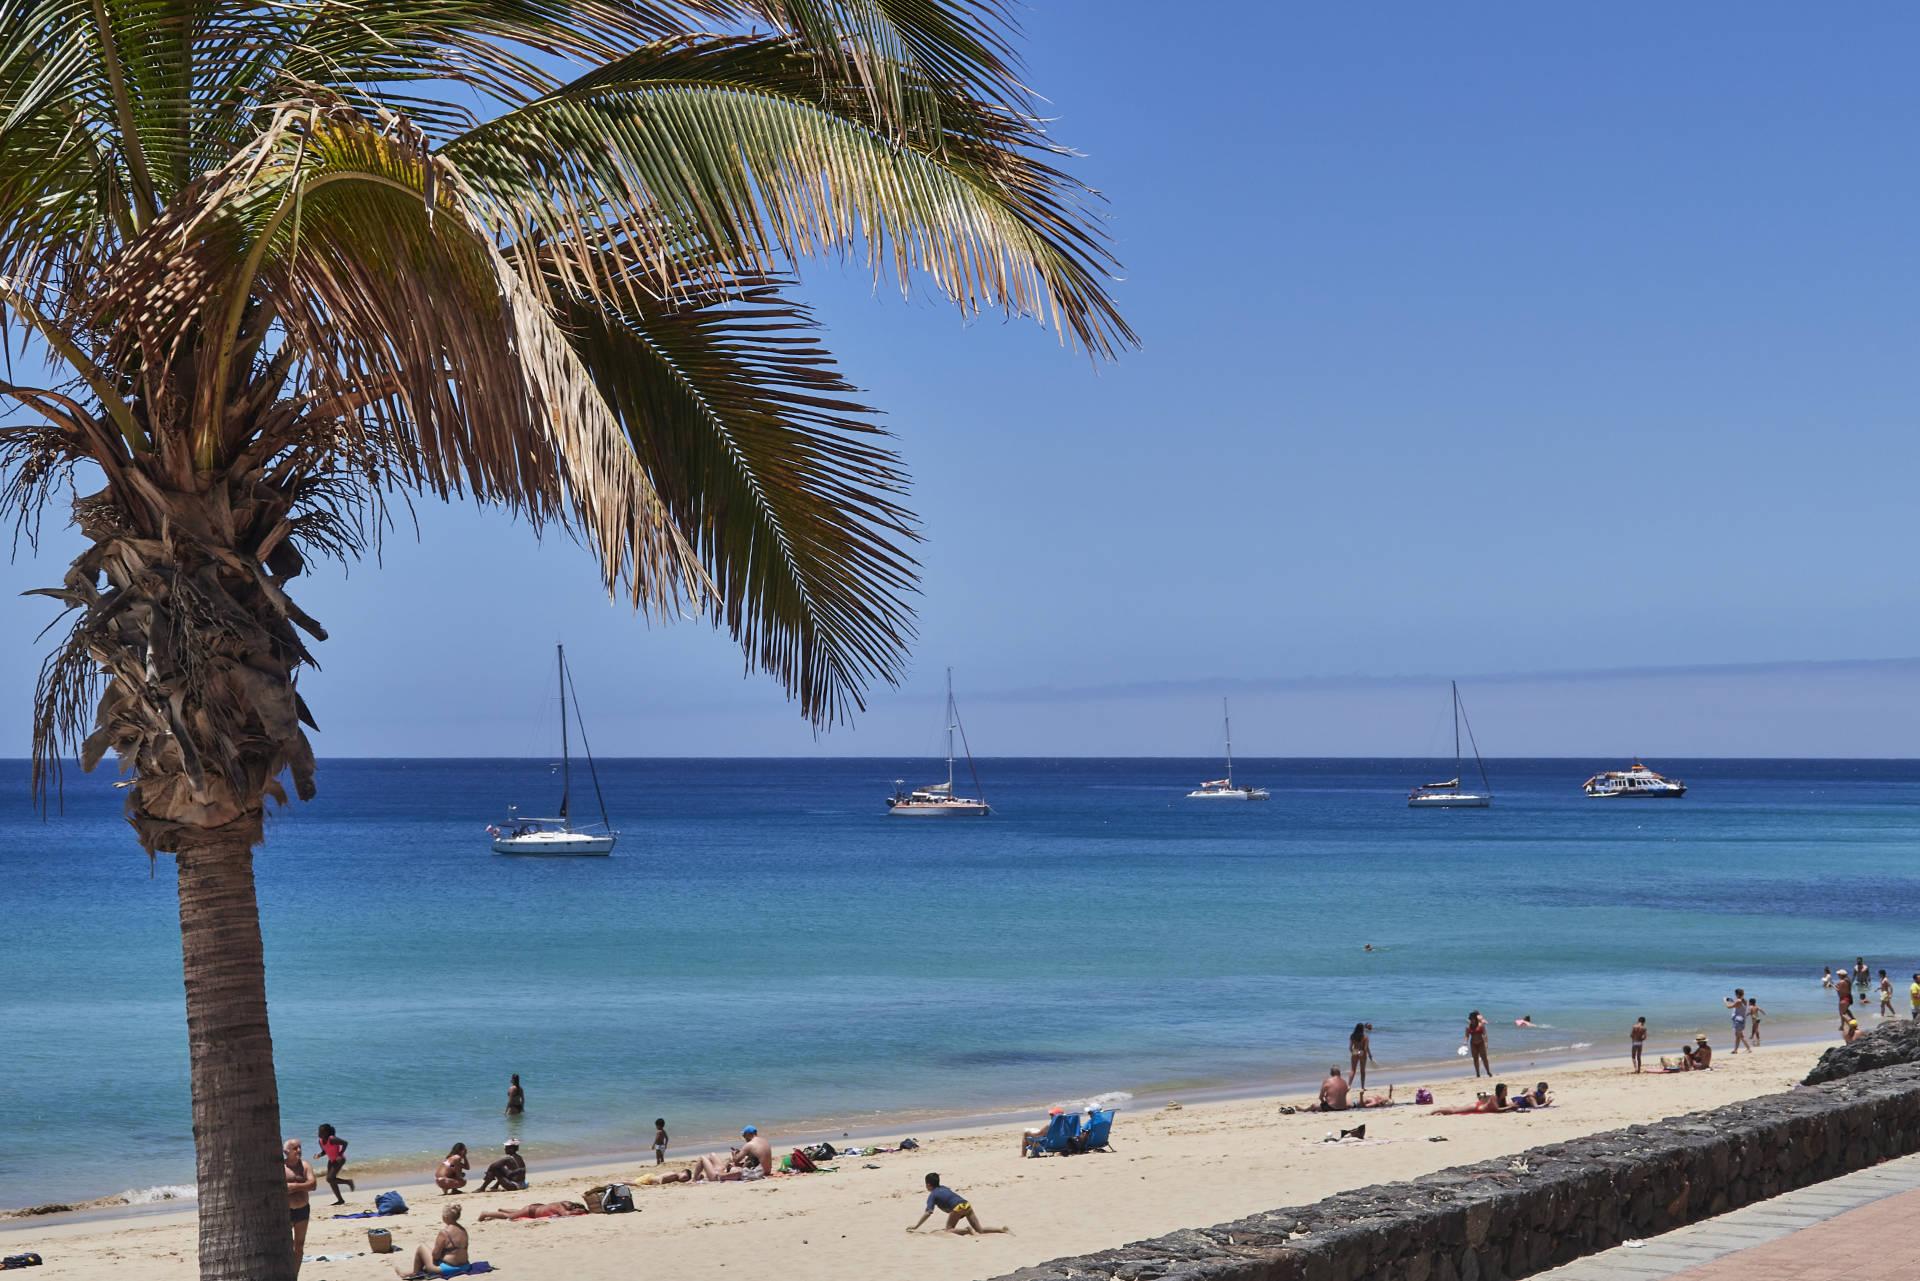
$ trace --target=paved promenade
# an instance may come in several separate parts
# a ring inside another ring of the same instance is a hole
[[[1920,1276],[1920,1154],[1899,1159],[1774,1198],[1649,1239],[1636,1247],[1622,1246],[1538,1275],[1539,1281],[1660,1281],[1666,1277],[1688,1281],[1799,1281],[1805,1277],[1831,1281],[1913,1281]]]

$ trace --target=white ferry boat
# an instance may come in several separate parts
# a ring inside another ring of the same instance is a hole
[[[1584,790],[1588,796],[1599,798],[1678,798],[1684,796],[1687,789],[1683,781],[1668,778],[1651,770],[1636,759],[1630,769],[1604,772],[1593,776],[1584,783]]]

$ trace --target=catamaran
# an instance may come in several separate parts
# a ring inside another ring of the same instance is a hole
[[[946,725],[948,775],[946,781],[906,791],[903,780],[895,780],[896,792],[886,800],[890,816],[945,817],[983,817],[992,813],[989,805],[982,799],[958,797],[954,795],[955,774],[954,735],[958,729],[976,791],[982,790],[958,716],[952,686],[952,670],[949,666],[947,673]]]
[[[1244,801],[1265,801],[1270,799],[1268,789],[1234,785],[1232,777],[1231,733],[1227,699],[1223,698],[1223,723],[1226,757],[1226,778],[1204,782],[1195,790],[1186,794],[1189,799]]]
[[[557,646],[559,671],[563,790],[557,817],[533,817],[518,815],[517,807],[509,806],[506,821],[487,829],[492,837],[492,848],[495,854],[557,857],[610,855],[619,835],[610,825],[578,704],[564,656],[564,646]],[[572,821],[571,775],[567,704],[571,694],[589,769],[602,818],[599,824],[576,828]]]
[[[1491,787],[1468,722],[1467,727],[1468,737],[1483,783],[1483,793],[1474,793],[1461,790],[1461,754],[1460,729],[1464,714],[1456,682],[1450,682],[1452,689],[1456,767],[1452,780],[1421,785],[1409,793],[1408,807],[1461,808],[1487,808],[1491,802]]]

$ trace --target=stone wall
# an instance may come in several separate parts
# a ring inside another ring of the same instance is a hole
[[[1909,1064],[1868,1071],[1834,1082],[1528,1150],[1521,1155],[1439,1171],[1412,1181],[1357,1189],[1305,1207],[1288,1208],[1020,1270],[998,1281],[1494,1281],[1525,1276],[1634,1239],[1645,1237],[1920,1149],[1920,1065]]]

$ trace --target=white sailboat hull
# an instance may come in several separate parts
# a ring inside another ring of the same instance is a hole
[[[546,857],[608,856],[616,843],[617,833],[595,835],[575,832],[543,831],[524,835],[496,837],[491,844],[494,854]]]
[[[1271,799],[1267,789],[1253,788],[1232,788],[1230,789],[1201,789],[1187,793],[1187,799],[1234,801],[1265,801]]]
[[[990,807],[986,802],[963,799],[927,802],[917,801],[889,801],[889,815],[909,817],[985,817],[991,813]]]
[[[1488,808],[1492,800],[1489,796],[1470,794],[1416,794],[1408,798],[1408,806],[1415,808]]]

